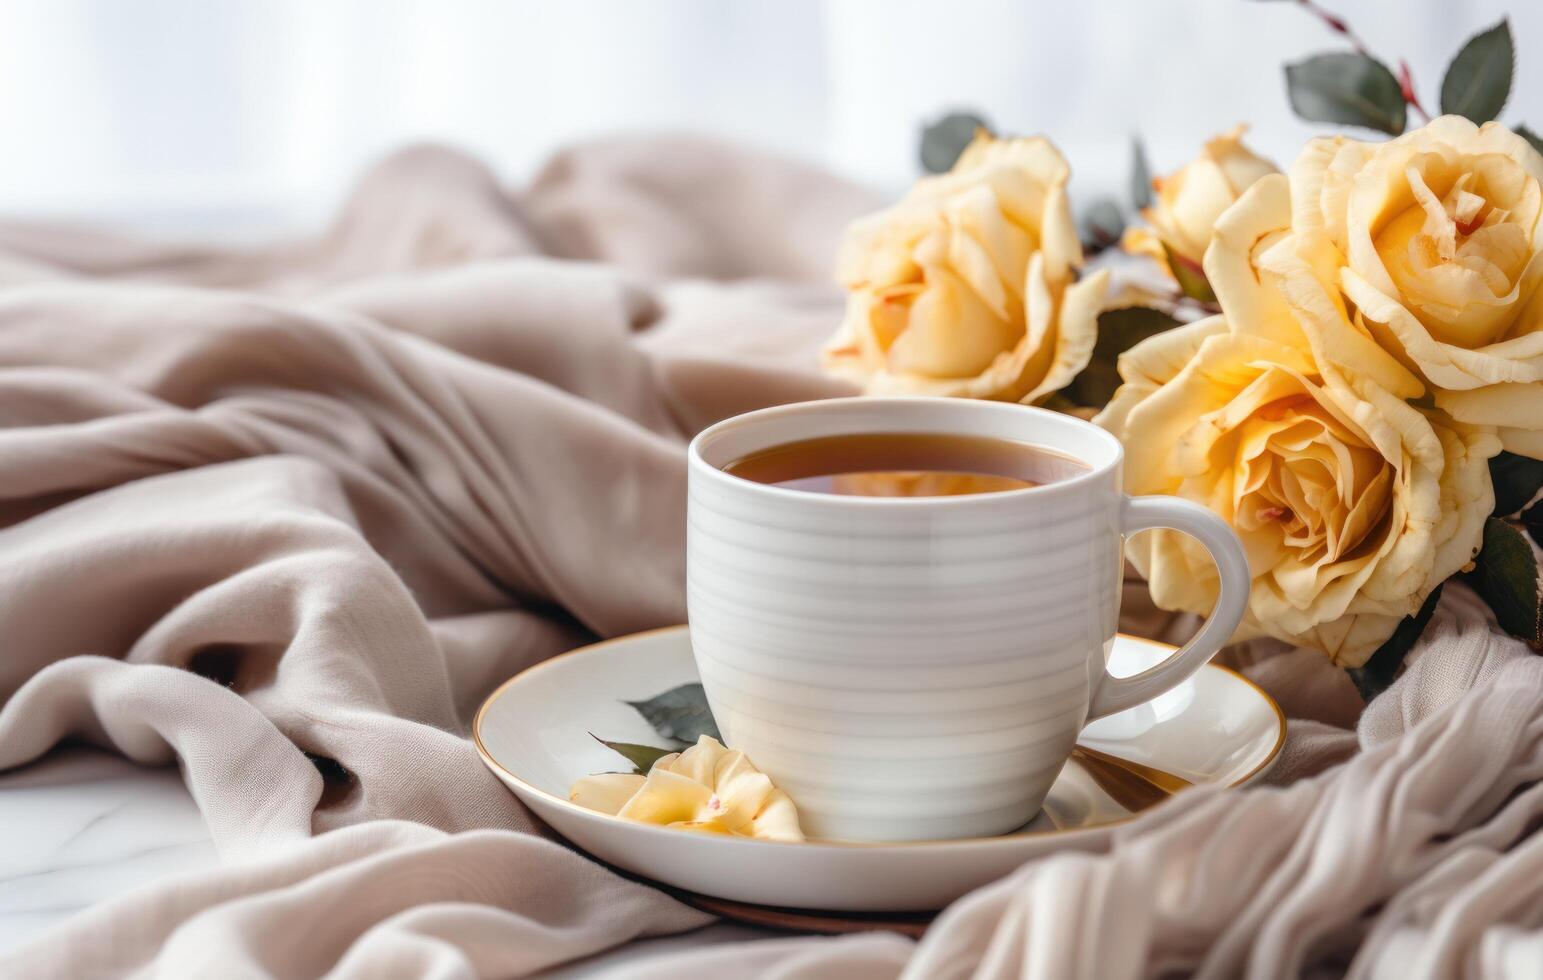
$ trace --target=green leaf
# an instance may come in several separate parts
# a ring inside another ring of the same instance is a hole
[[[1543,137],[1530,130],[1527,126],[1519,124],[1514,128],[1514,132],[1528,141],[1531,146],[1542,155],[1543,153]]]
[[[941,173],[950,170],[963,151],[974,138],[978,128],[990,131],[990,127],[981,116],[970,112],[960,112],[947,115],[923,128],[919,150],[920,165],[929,173]]]
[[[1509,97],[1513,81],[1515,52],[1508,21],[1503,19],[1496,26],[1469,39],[1449,65],[1442,83],[1440,98],[1441,111],[1446,114],[1462,115],[1478,125],[1497,118]]]
[[[1100,251],[1118,242],[1125,226],[1124,218],[1118,205],[1110,199],[1104,198],[1093,201],[1084,211],[1080,225],[1080,235],[1086,248],[1091,251]]]
[[[1137,209],[1145,208],[1151,205],[1153,188],[1150,168],[1141,139],[1137,137],[1132,140],[1131,182],[1130,189],[1132,206]]]
[[[706,734],[722,742],[720,733],[707,701],[703,687],[700,683],[689,683],[669,690],[643,701],[625,702],[639,712],[648,723],[663,737],[694,744],[700,735]]]
[[[1198,263],[1179,254],[1164,241],[1163,247],[1169,268],[1184,295],[1202,302],[1216,302],[1216,296],[1205,275],[1203,267]]]
[[[634,773],[645,775],[658,759],[678,751],[678,749],[649,746],[633,743],[607,741],[590,733],[592,737],[628,760],[634,767]]]
[[[1437,605],[1444,583],[1432,590],[1416,613],[1401,620],[1390,637],[1373,653],[1362,667],[1348,669],[1347,673],[1367,703],[1390,686],[1408,653],[1425,629]]]
[[[1119,355],[1142,341],[1179,325],[1179,321],[1160,310],[1137,306],[1104,311],[1098,318],[1098,336],[1090,362],[1060,393],[1077,405],[1102,408],[1122,382],[1116,368]]]
[[[1539,570],[1532,548],[1519,530],[1503,520],[1491,517],[1486,521],[1482,549],[1477,557],[1475,570],[1467,575],[1467,580],[1490,607],[1502,628],[1536,647],[1543,647],[1543,609],[1540,605]]]
[[[1543,500],[1540,500],[1522,512],[1519,518],[1521,525],[1539,546],[1543,548]]]
[[[1494,516],[1504,517],[1514,514],[1529,503],[1543,485],[1543,462],[1508,452],[1502,452],[1488,461],[1494,490],[1495,500]]]
[[[1398,81],[1391,71],[1379,61],[1359,53],[1332,52],[1317,55],[1285,67],[1288,98],[1297,115],[1309,121],[1336,123],[1365,127],[1393,135],[1404,132],[1407,107]]]

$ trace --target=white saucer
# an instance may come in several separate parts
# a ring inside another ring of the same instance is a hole
[[[849,911],[907,911],[936,909],[1030,860],[1061,848],[1093,848],[1131,814],[1073,761],[1060,774],[1039,818],[1021,831],[1001,837],[885,844],[841,841],[773,842],[689,832],[640,823],[589,810],[567,801],[570,785],[584,775],[615,770],[624,763],[592,737],[655,745],[666,744],[624,700],[643,700],[698,677],[684,626],[651,631],[583,647],[529,668],[500,686],[480,708],[472,728],[484,762],[541,818],[575,844],[612,865],[676,888],[734,901],[795,908]],[[1155,701],[1088,725],[1079,744],[1201,783],[1240,786],[1260,777],[1274,762],[1285,739],[1285,719],[1275,702],[1249,681],[1222,667],[1210,666]],[[1169,655],[1170,646],[1121,634],[1114,647],[1109,668],[1116,675],[1131,675]]]

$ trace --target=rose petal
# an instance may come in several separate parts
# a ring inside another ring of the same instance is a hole
[[[573,784],[569,797],[570,801],[590,809],[609,814],[617,814],[645,783],[645,777],[638,774],[604,773],[582,778]]]

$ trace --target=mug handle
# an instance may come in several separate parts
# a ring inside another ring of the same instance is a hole
[[[1101,683],[1092,697],[1087,720],[1091,721],[1145,703],[1187,679],[1215,656],[1240,624],[1247,606],[1251,582],[1246,556],[1233,529],[1211,510],[1185,499],[1171,496],[1124,497],[1121,515],[1121,533],[1125,536],[1148,529],[1173,529],[1193,536],[1207,549],[1218,569],[1220,588],[1215,606],[1197,634],[1182,648],[1162,662],[1132,676],[1120,678],[1105,672]]]

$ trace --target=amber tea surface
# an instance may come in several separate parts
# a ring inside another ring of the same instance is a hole
[[[1077,476],[1089,470],[1083,462],[1045,448],[998,438],[949,434],[917,433],[872,433],[823,437],[783,444],[745,456],[723,467],[729,474],[760,483],[809,492],[854,496],[929,497],[1000,492],[1029,488]]]

